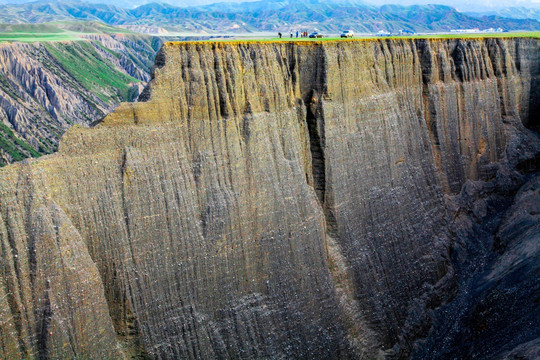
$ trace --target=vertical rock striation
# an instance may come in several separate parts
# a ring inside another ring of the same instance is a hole
[[[467,181],[513,178],[515,185],[526,178],[511,176],[515,167],[532,159],[539,151],[535,135],[527,130],[536,99],[531,89],[538,78],[539,42],[532,39],[490,39],[482,40],[405,40],[281,43],[171,43],[164,45],[156,60],[152,81],[137,104],[124,104],[93,129],[74,127],[64,136],[57,154],[7,167],[0,172],[0,205],[3,272],[2,341],[5,356],[81,357],[109,350],[110,356],[135,355],[153,358],[327,358],[409,356],[417,338],[428,335],[431,310],[450,300],[456,289],[455,265],[449,251],[455,238],[453,197]],[[525,153],[512,146],[527,146]]]

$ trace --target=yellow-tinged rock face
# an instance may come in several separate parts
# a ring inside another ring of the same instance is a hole
[[[296,358],[334,358],[374,354],[398,342],[413,303],[449,277],[447,260],[448,230],[444,195],[458,192],[465,180],[492,177],[489,165],[500,160],[509,137],[529,115],[531,75],[538,63],[538,40],[434,40],[410,40],[323,42],[308,46],[289,43],[175,43],[165,44],[157,58],[152,81],[142,103],[124,104],[93,129],[74,127],[63,137],[58,153],[36,161],[14,165],[0,171],[0,241],[4,287],[0,293],[0,317],[7,325],[0,329],[8,356],[93,357],[104,352],[111,358],[135,353],[157,358],[273,357]]]

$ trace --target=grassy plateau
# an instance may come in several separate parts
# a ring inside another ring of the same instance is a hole
[[[115,27],[101,23],[89,21],[85,22],[60,21],[40,24],[0,24],[0,42],[51,42],[66,41],[83,40],[85,35],[98,34],[132,34],[132,32],[123,28]]]
[[[285,36],[281,38],[277,37],[273,37],[252,35],[244,35],[235,37],[218,39],[200,40],[200,42],[231,41],[265,42],[272,42],[276,41],[289,42],[307,42],[330,41],[353,41],[366,40],[389,39],[439,39],[478,38],[513,38],[517,37],[532,38],[536,38],[540,39],[540,31],[536,31],[534,32],[516,32],[494,33],[449,33],[441,34],[437,33],[429,34],[418,34],[407,36],[401,35],[379,36],[371,34],[359,34],[352,38],[342,38],[335,36],[328,36],[321,38],[300,38]]]

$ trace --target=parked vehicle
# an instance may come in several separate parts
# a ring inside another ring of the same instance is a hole
[[[405,36],[415,35],[417,33],[411,30],[403,29],[399,31],[399,34]]]
[[[393,35],[389,32],[384,30],[379,30],[381,31],[378,31],[376,35],[379,36],[384,37]]]
[[[315,32],[313,34],[312,32],[309,36],[309,38],[323,38],[324,36],[325,35]]]
[[[341,38],[352,38],[354,36],[354,32],[351,30],[346,30],[341,33]]]

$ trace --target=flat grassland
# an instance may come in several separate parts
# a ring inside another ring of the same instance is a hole
[[[331,36],[320,38],[299,38],[287,36],[280,37],[267,37],[247,36],[245,35],[236,37],[219,39],[201,40],[206,42],[211,41],[242,41],[265,42],[282,41],[286,42],[297,41],[301,42],[312,41],[352,41],[363,40],[386,39],[454,39],[467,38],[471,39],[490,38],[513,38],[517,37],[534,38],[540,39],[540,31],[535,31],[533,32],[509,32],[487,33],[464,33],[426,34],[404,35],[397,35],[383,36],[359,34],[352,38],[343,38]]]
[[[121,28],[94,21],[58,21],[49,23],[35,24],[0,24],[0,43],[5,42],[52,42],[82,40],[88,34],[134,34],[131,31]],[[473,33],[417,34],[405,36],[394,35],[386,36],[378,36],[374,34],[357,34],[353,40],[392,39],[405,39],[470,38],[505,37],[525,37],[540,38],[540,31],[527,32],[487,33]],[[352,40],[342,39],[334,35],[316,39],[291,37],[287,32],[282,38],[274,37],[267,33],[253,33],[251,34],[215,34],[215,38],[200,41],[318,41]],[[172,34],[168,35],[160,35],[165,38],[190,37],[199,37],[197,34]]]
[[[125,29],[111,26],[97,22],[72,22],[67,21],[63,22],[57,22],[38,24],[0,24],[0,42],[46,42],[69,41],[84,39],[84,35],[95,34],[131,34],[132,32]]]
[[[53,33],[0,33],[0,42],[42,42],[61,41],[82,40],[82,34],[72,33],[59,33],[61,34]]]

